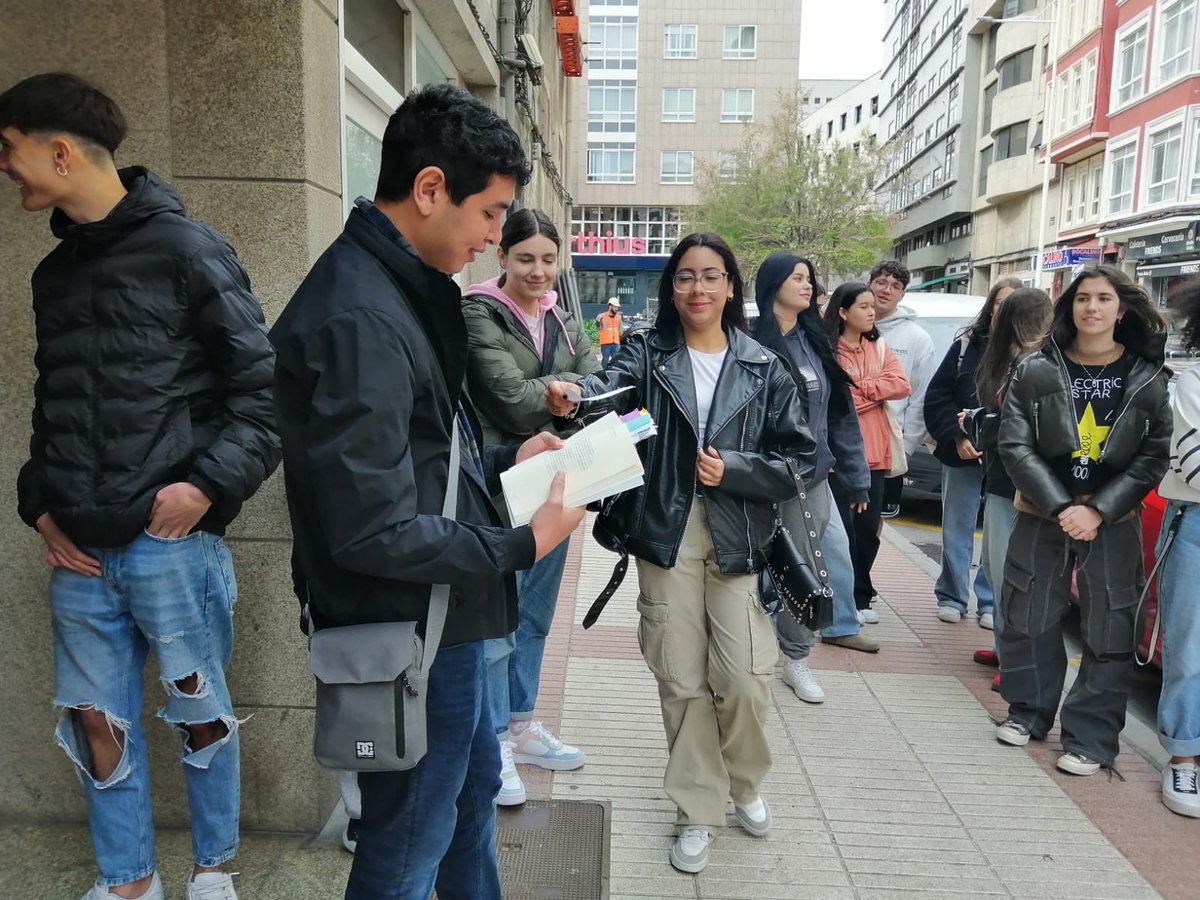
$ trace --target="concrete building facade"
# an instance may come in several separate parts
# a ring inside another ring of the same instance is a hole
[[[712,167],[732,178],[737,174],[734,153],[746,142],[748,126],[767,124],[778,109],[781,97],[796,90],[799,64],[800,1],[796,0],[761,0],[681,6],[661,0],[594,0],[579,12],[587,40],[587,81],[576,97],[572,128],[573,156],[579,160],[569,187],[575,200],[571,226],[574,271],[584,314],[596,314],[609,297],[618,296],[627,312],[645,310],[647,299],[657,295],[659,270],[680,235],[683,208],[695,203],[695,181],[702,167]]]
[[[970,271],[974,160],[981,43],[977,35],[971,34],[967,0],[886,0],[884,45],[882,135],[898,143],[882,183],[885,208],[892,217],[893,254],[913,271],[912,290],[966,291]]]
[[[882,83],[878,72],[859,82],[850,82],[848,87],[815,109],[810,109],[804,120],[805,131],[815,139],[824,143],[856,148],[865,141],[879,138],[881,119]]]
[[[570,147],[563,131],[570,95],[558,52],[559,33],[572,33],[548,2],[535,3],[522,21],[514,4],[452,0],[294,0],[290,2],[135,0],[103,5],[79,0],[28,0],[7,6],[0,42],[0,87],[41,71],[69,69],[95,81],[121,104],[132,128],[117,162],[147,164],[175,184],[192,214],[225,234],[240,254],[270,322],[278,314],[314,260],[339,232],[347,206],[357,193],[373,194],[379,140],[388,114],[412,86],[436,80],[454,80],[503,108],[529,143],[540,138],[537,172],[521,201],[542,207],[565,226],[569,205],[564,183]],[[5,247],[0,292],[4,320],[0,420],[0,546],[5,563],[0,586],[0,722],[0,815],[12,818],[68,820],[84,817],[83,799],[71,765],[50,739],[55,722],[44,544],[16,517],[15,476],[28,454],[34,342],[28,276],[53,244],[45,216],[21,212],[15,190],[0,194],[0,246]],[[291,544],[281,475],[276,474],[250,502],[228,534],[239,583],[236,648],[229,678],[238,716],[249,718],[242,730],[243,828],[311,832],[322,827],[336,800],[332,779],[312,763],[313,690],[290,577]],[[145,682],[155,815],[160,824],[181,825],[187,819],[178,738],[153,716],[161,691],[152,662]],[[500,66],[506,20],[535,39],[545,64],[535,84],[521,85]],[[462,279],[485,276],[492,260]]]

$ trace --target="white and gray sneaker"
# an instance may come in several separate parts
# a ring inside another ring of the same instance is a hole
[[[1072,752],[1065,752],[1059,756],[1055,766],[1061,771],[1078,776],[1091,776],[1100,770],[1102,764],[1082,754]]]
[[[512,743],[514,759],[518,763],[537,766],[545,769],[559,771],[575,770],[584,765],[586,758],[585,752],[579,748],[566,744],[553,734],[539,721],[530,721],[519,731],[514,731],[510,723],[509,739]]]
[[[981,628],[988,630],[994,630],[994,615],[990,612],[986,612],[978,615],[978,623]]]
[[[784,668],[782,676],[784,683],[791,687],[799,698],[807,703],[816,704],[822,703],[826,698],[825,692],[819,684],[811,670],[807,659],[788,660]]]
[[[1187,763],[1169,763],[1162,771],[1162,801],[1169,810],[1183,816],[1200,818],[1200,769],[1195,762]]]
[[[189,880],[187,887],[187,900],[239,900],[233,886],[232,875],[238,873],[212,872],[198,874]]]
[[[119,896],[110,892],[107,887],[99,884],[94,884],[88,892],[84,894],[81,900],[123,900]],[[164,900],[164,893],[159,874],[154,872],[151,883],[147,890],[138,900]]]
[[[713,836],[709,830],[701,828],[686,828],[678,836],[669,853],[669,860],[672,866],[680,871],[693,874],[701,871],[707,866],[710,846]]]
[[[856,616],[860,624],[879,624],[880,620],[879,612],[871,608],[864,609],[856,611]]]
[[[763,797],[759,795],[754,801],[746,805],[734,803],[735,816],[738,822],[746,832],[755,837],[764,837],[769,834],[772,824],[772,819],[770,809]]]
[[[960,622],[962,618],[962,613],[957,607],[949,605],[939,605],[936,614],[941,621],[952,624]]]
[[[1014,746],[1024,746],[1028,744],[1031,738],[1031,732],[1028,726],[1009,717],[996,728],[996,736],[999,741]]]
[[[496,806],[517,806],[526,803],[526,791],[524,785],[516,768],[513,752],[513,745],[511,741],[500,739],[499,744],[501,760],[501,776],[502,784],[500,790],[495,799]]]

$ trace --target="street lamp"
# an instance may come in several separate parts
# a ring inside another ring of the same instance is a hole
[[[1046,239],[1047,212],[1051,165],[1051,120],[1055,85],[1057,78],[1057,63],[1058,57],[1055,45],[1055,31],[1057,24],[1057,17],[1039,18],[1020,16],[1009,18],[989,16],[979,16],[979,22],[994,24],[1017,23],[1042,24],[1049,24],[1050,28],[1048,37],[1051,62],[1051,75],[1045,98],[1043,116],[1044,164],[1040,203],[1039,229],[1034,271],[1035,287],[1041,287]]]

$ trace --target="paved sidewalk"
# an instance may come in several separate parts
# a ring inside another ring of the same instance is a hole
[[[1195,900],[1200,894],[1194,859],[1200,843],[1200,823],[1173,816],[1158,801],[1158,772],[1127,746],[1117,762],[1126,782],[1100,775],[1081,779],[1055,772],[1058,735],[1022,750],[997,743],[989,716],[1003,713],[1002,700],[989,690],[992,671],[970,662],[973,649],[990,645],[991,635],[969,620],[950,626],[935,619],[931,575],[899,534],[889,530],[876,569],[883,623],[867,628],[884,646],[876,656],[818,644],[811,659],[829,698],[822,706],[803,705],[777,677],[772,684],[773,708],[768,729],[775,765],[763,789],[774,811],[775,829],[767,840],[752,839],[733,824],[714,842],[710,866],[697,877],[676,873],[667,862],[675,812],[660,786],[666,755],[655,684],[636,647],[635,573],[631,573],[598,624],[587,632],[577,623],[609,577],[614,558],[588,539],[574,539],[554,630],[550,638],[539,713],[564,739],[587,749],[589,762],[578,772],[546,773],[523,768],[531,796],[612,802],[611,897],[910,900],[965,897]]]

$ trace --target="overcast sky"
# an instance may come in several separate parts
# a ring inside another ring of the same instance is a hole
[[[799,74],[801,78],[862,79],[881,69],[884,8],[883,0],[808,0],[803,5],[801,28],[801,50]]]

